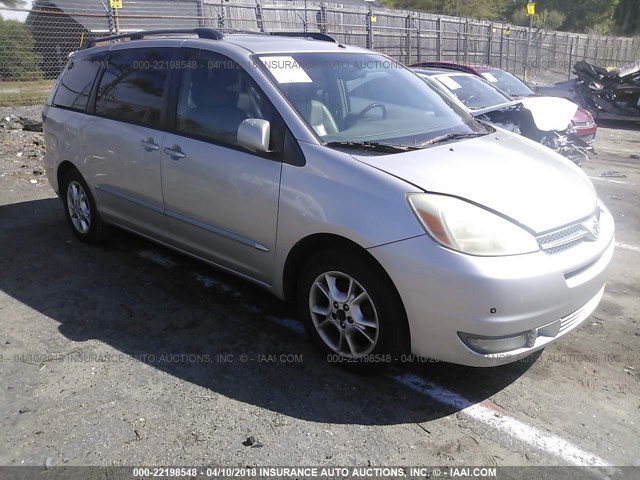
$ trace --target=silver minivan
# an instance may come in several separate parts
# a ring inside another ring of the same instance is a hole
[[[71,55],[45,106],[46,167],[49,181],[62,200],[70,227],[81,241],[94,242],[103,239],[110,226],[120,227],[259,284],[280,298],[297,301],[308,334],[330,360],[355,369],[367,369],[403,359],[408,354],[472,366],[498,365],[529,356],[578,326],[592,313],[601,299],[614,246],[614,221],[584,173],[574,164],[540,144],[476,120],[393,59],[368,50],[343,45],[322,34],[223,33],[210,28],[141,32],[102,39]]]

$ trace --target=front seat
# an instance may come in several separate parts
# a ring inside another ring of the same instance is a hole
[[[238,107],[239,94],[238,89],[240,76],[238,70],[221,68],[211,71],[207,69],[199,69],[192,72],[191,96],[194,106],[189,113],[189,117],[195,124],[199,134],[230,144],[237,144],[237,130],[242,121],[249,118],[248,114]]]

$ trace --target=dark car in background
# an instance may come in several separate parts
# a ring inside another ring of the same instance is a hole
[[[481,77],[493,84],[513,98],[525,98],[540,95],[531,89],[528,85],[513,74],[505,70],[495,67],[485,65],[473,64],[466,65],[449,62],[422,62],[411,66],[414,68],[435,68],[446,70],[458,71],[473,74]],[[593,117],[589,111],[579,106],[572,120],[572,124],[576,135],[586,142],[591,143],[594,141],[597,130],[597,125]]]
[[[602,67],[583,61],[579,61],[573,67],[576,78],[550,85],[544,85],[536,86],[536,91],[541,94],[560,97],[569,99],[588,110],[593,116],[599,120],[625,121],[640,122],[640,62],[636,62],[624,68]]]

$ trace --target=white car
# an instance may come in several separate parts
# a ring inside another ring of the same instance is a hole
[[[515,99],[486,79],[470,73],[440,69],[414,69],[419,75],[461,107],[477,118],[485,120],[494,125],[522,135],[551,148],[579,165],[588,158],[588,152],[593,149],[579,134],[573,121],[579,109],[578,105],[564,98],[535,96]]]

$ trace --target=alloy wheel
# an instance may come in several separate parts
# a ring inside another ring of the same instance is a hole
[[[314,327],[327,346],[337,353],[347,358],[359,358],[369,354],[377,344],[380,329],[378,317],[374,304],[370,296],[360,283],[350,276],[344,273],[336,271],[329,271],[318,276],[311,286],[309,297],[309,307]]]

